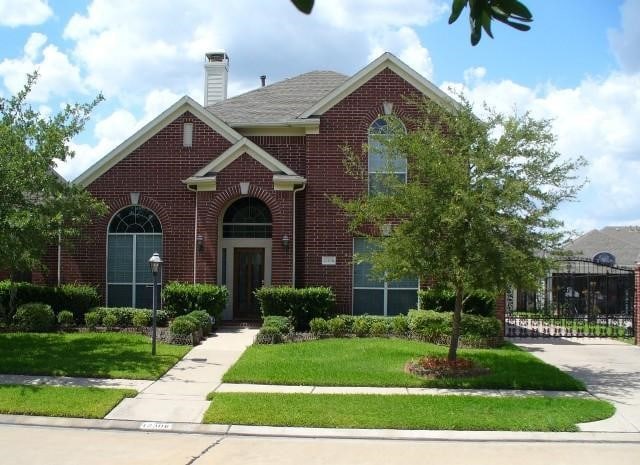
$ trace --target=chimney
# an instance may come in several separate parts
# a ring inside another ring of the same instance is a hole
[[[210,52],[205,54],[205,61],[204,106],[206,107],[226,99],[227,95],[228,72],[229,62],[229,58],[225,51]]]
[[[261,83],[261,87],[265,87],[266,83],[266,77],[268,76],[264,75],[261,75],[260,77]]]

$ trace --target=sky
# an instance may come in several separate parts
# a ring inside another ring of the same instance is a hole
[[[523,0],[535,16],[531,31],[522,33],[497,23],[493,28],[495,40],[484,35],[478,47],[470,46],[467,12],[453,25],[447,25],[452,0],[318,0],[311,16],[300,14],[288,0],[150,0],[0,0],[0,96],[7,97],[21,89],[28,73],[38,70],[40,77],[28,100],[43,115],[55,114],[66,102],[89,102],[100,92],[107,99],[95,109],[88,125],[70,144],[77,155],[57,168],[70,181],[185,94],[202,103],[204,53],[224,48],[230,56],[229,91],[230,97],[260,86],[259,76],[266,73],[268,84],[312,70],[332,70],[352,75],[385,51],[390,51],[445,91],[463,91],[477,106],[485,102],[502,112],[530,112],[534,117],[551,119],[558,151],[567,157],[584,156],[590,164],[579,174],[589,181],[574,203],[563,204],[556,215],[578,233],[609,225],[640,225],[640,129],[640,0]]]

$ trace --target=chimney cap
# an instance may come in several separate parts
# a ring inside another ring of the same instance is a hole
[[[205,60],[208,62],[221,62],[226,60],[226,61],[230,60],[225,50],[216,50],[218,51],[213,51],[205,53]]]

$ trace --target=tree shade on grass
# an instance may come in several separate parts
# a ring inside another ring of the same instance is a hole
[[[151,356],[151,342],[148,337],[137,334],[111,333],[78,333],[56,334],[8,333],[0,335],[0,373],[17,374],[67,376],[137,379],[156,379],[160,377],[189,351],[190,347],[165,344],[157,344],[157,356]]]
[[[360,395],[244,393],[218,393],[208,395],[213,402],[204,417],[204,423],[286,426],[356,428],[509,431],[578,431],[576,424],[604,419],[613,415],[615,408],[605,401],[586,399],[537,397],[515,398],[505,398],[466,396],[378,395]]]
[[[0,413],[11,414],[68,417],[91,418],[102,418],[118,404],[124,397],[134,397],[137,391],[121,389],[107,389],[84,387],[27,386],[19,385],[0,385]]]
[[[223,377],[223,382],[238,383],[337,386],[385,386],[463,388],[568,390],[585,390],[584,384],[541,360],[509,343],[498,349],[475,349],[461,350],[459,355],[470,359],[491,370],[490,375],[466,378],[425,379],[406,373],[404,367],[407,361],[423,356],[446,356],[447,347],[403,339],[367,338],[355,339],[326,339],[296,343],[273,345],[256,345],[249,347],[238,361]]]

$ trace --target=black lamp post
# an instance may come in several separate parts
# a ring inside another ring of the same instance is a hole
[[[156,355],[156,333],[157,311],[157,296],[156,298],[158,276],[160,272],[162,267],[163,261],[157,252],[154,252],[152,256],[149,260],[149,263],[153,277],[152,306],[152,355]]]

